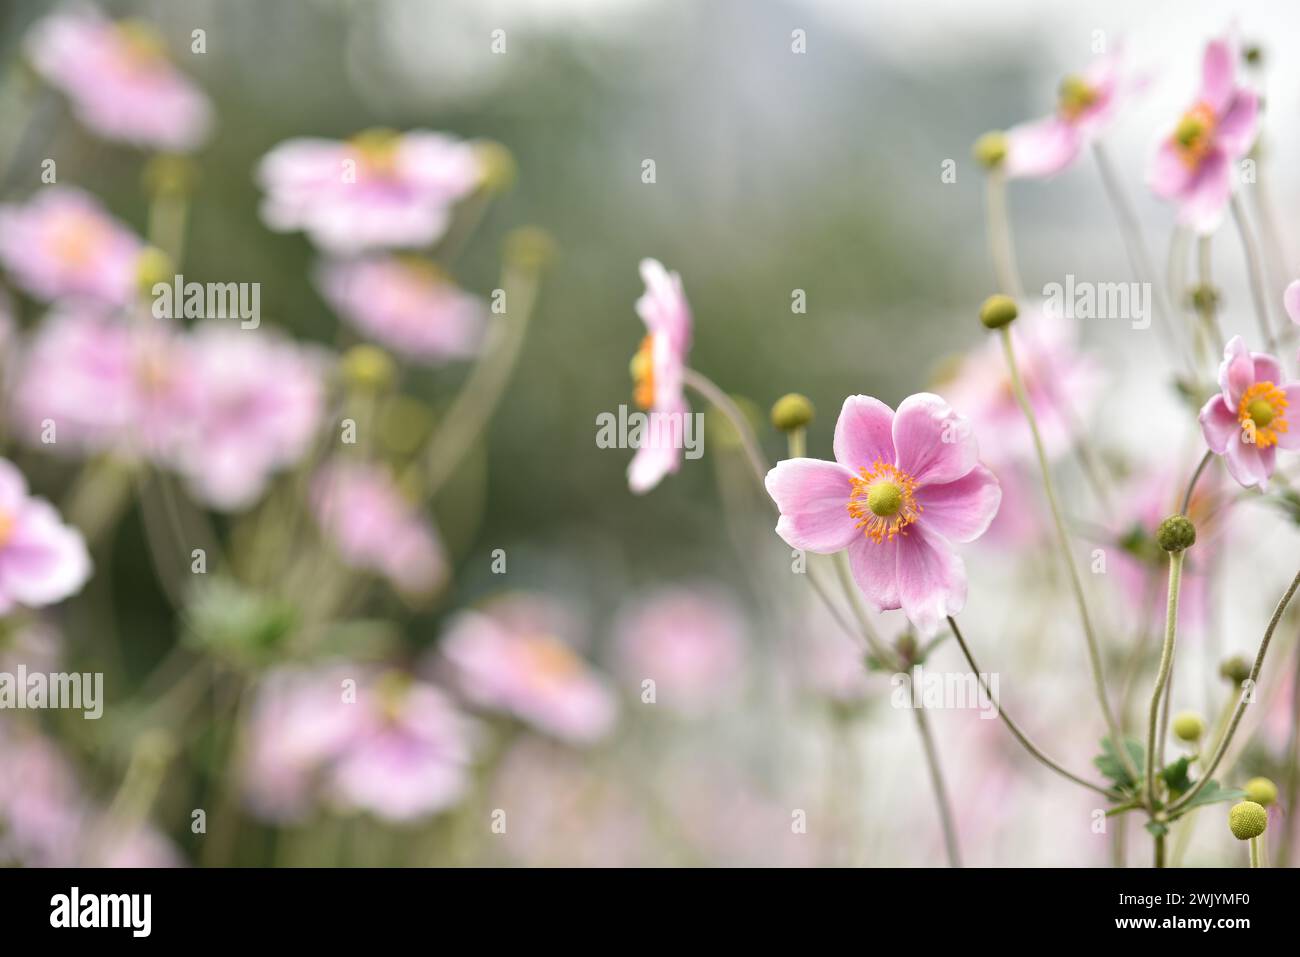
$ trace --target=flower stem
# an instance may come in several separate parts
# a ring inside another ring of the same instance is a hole
[[[1162,868],[1166,867],[1165,857],[1166,839],[1165,834],[1159,834],[1154,837],[1154,868]]]
[[[858,622],[861,632],[874,656],[883,664],[899,667],[903,664],[876,633],[865,611],[857,585],[852,576],[847,557],[847,552],[841,551],[834,555],[836,569],[843,589]]]
[[[962,866],[953,815],[935,746],[924,709],[920,707],[913,707],[911,712],[915,715],[942,824],[946,854],[950,867],[958,868]]]
[[[1181,503],[1180,514],[1186,516],[1197,484],[1204,470],[1213,457],[1214,452],[1208,451],[1203,456],[1190,479]]]
[[[1261,859],[1260,845],[1260,841],[1259,837],[1252,837],[1250,840],[1250,864],[1251,868],[1259,868],[1263,866]]]
[[[1259,676],[1272,637],[1287,607],[1300,585],[1300,572],[1298,572],[1276,607],[1264,634],[1248,679],[1240,696],[1227,730],[1221,738],[1210,763],[1204,767],[1202,775],[1193,787],[1168,809],[1171,814],[1187,806],[1211,778],[1222,759],[1240,722]]]
[[[987,211],[987,237],[997,283],[1001,291],[1018,300],[1023,294],[1012,243],[1007,208],[1007,195],[1005,174],[996,169],[989,172],[986,183]]]
[[[1053,518],[1059,547],[1068,572],[1085,635],[1095,692],[1103,713],[1114,751],[1133,779],[1137,779],[1137,770],[1124,744],[1121,730],[1107,697],[1100,651],[1087,606],[1082,583],[1070,546],[1069,536],[1052,478],[1045,450],[1035,415],[1027,395],[1020,375],[1008,326],[1004,326],[1000,331],[1014,394],[1029,425],[1043,484]]]
[[[1071,781],[1111,799],[1115,796],[1112,792],[1069,771],[1041,751],[1024,733],[1013,719],[1006,713],[1001,704],[990,691],[986,678],[976,662],[955,620],[950,616],[947,621],[966,660],[985,692],[997,707],[999,716],[1012,734],[1028,753],[1047,767]]]
[[[765,480],[768,469],[751,426],[741,411],[724,391],[704,375],[693,369],[687,367],[683,372],[683,382],[695,391],[727,419],[737,433],[747,459],[759,482],[760,486],[765,487]]]
[[[1154,812],[1156,799],[1155,789],[1157,732],[1161,701],[1169,680],[1175,647],[1180,589],[1184,552],[1180,550],[1170,553],[1165,635],[1160,662],[1149,709],[1147,743],[1145,759],[1146,801],[1147,807]]]
[[[1285,816],[1283,823],[1283,834],[1278,855],[1278,867],[1289,867],[1294,842],[1297,798],[1300,797],[1300,647],[1297,646],[1295,668],[1292,680],[1291,715],[1291,725],[1287,750],[1288,758],[1287,780],[1285,786],[1286,802],[1284,806],[1292,811]]]
[[[1238,195],[1234,194],[1231,200],[1231,206],[1241,239],[1247,263],[1252,299],[1261,334],[1269,352],[1275,352],[1277,345],[1271,326],[1259,251],[1247,220],[1244,208]]]

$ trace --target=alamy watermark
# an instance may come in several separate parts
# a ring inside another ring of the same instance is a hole
[[[1152,289],[1150,283],[1126,282],[1095,283],[1088,281],[1077,281],[1073,273],[1066,275],[1064,284],[1053,282],[1045,285],[1042,292],[1044,297],[1043,311],[1051,319],[1115,319],[1128,320],[1135,331],[1150,328],[1152,316]]]
[[[260,324],[260,282],[254,282],[185,282],[183,275],[176,274],[171,282],[155,282],[151,290],[153,296],[152,313],[156,319],[190,318],[195,319],[239,319],[241,329],[257,329]]]
[[[15,672],[0,672],[0,709],[70,709],[83,710],[85,719],[98,720],[103,714],[103,673],[53,672],[28,672],[26,666],[20,664]]]
[[[620,404],[617,414],[603,411],[596,416],[596,444],[598,448],[609,449],[671,448],[683,450],[685,459],[695,460],[703,455],[704,419],[703,412],[629,411],[625,404]]]
[[[926,672],[919,663],[910,672],[897,672],[891,678],[891,706],[900,709],[923,708],[929,710],[978,710],[982,719],[996,718],[999,712],[999,677],[997,673]]]

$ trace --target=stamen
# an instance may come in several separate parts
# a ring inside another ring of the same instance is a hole
[[[1284,391],[1272,382],[1265,381],[1253,384],[1244,394],[1238,407],[1238,419],[1244,430],[1254,432],[1254,444],[1263,449],[1277,444],[1279,435],[1290,431],[1286,413],[1288,402]]]
[[[10,513],[0,509],[0,549],[8,544],[13,532],[15,524],[14,516]]]
[[[914,498],[915,480],[911,476],[892,465],[877,459],[871,466],[860,468],[859,475],[852,478],[852,491],[846,507],[857,528],[862,529],[865,536],[878,543],[892,540],[900,534],[907,535],[906,527],[916,521],[923,508]]]
[[[1217,124],[1217,117],[1213,109],[1207,104],[1202,102],[1195,106],[1184,115],[1175,129],[1172,140],[1184,163],[1195,170],[1209,151],[1213,134]]]
[[[649,409],[653,406],[655,391],[653,354],[654,336],[651,334],[644,337],[639,348],[630,363],[630,373],[634,382],[634,400],[641,409]]]

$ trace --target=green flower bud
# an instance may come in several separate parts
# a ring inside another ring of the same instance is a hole
[[[1251,663],[1242,656],[1235,656],[1220,663],[1219,674],[1225,679],[1239,686],[1249,679],[1252,668]]]
[[[1007,325],[1018,317],[1018,310],[1015,300],[1004,294],[995,294],[988,297],[981,306],[979,313],[979,317],[982,324],[989,329],[998,329]]]
[[[1192,546],[1196,539],[1196,532],[1194,524],[1184,515],[1173,515],[1163,521],[1158,528],[1156,536],[1158,543],[1162,549],[1168,552],[1180,552]]]
[[[1278,794],[1277,786],[1270,779],[1263,777],[1256,777],[1249,780],[1244,787],[1249,800],[1264,807],[1274,804],[1277,800]]]
[[[797,393],[789,393],[778,399],[771,409],[771,420],[774,427],[783,432],[791,432],[807,426],[814,418],[814,406],[807,397]]]
[[[342,357],[342,373],[345,380],[352,387],[369,390],[378,390],[386,387],[392,383],[396,376],[396,366],[392,359],[384,350],[370,344],[363,344],[352,347]]]
[[[1181,740],[1187,742],[1194,742],[1200,739],[1205,727],[1203,718],[1197,713],[1188,711],[1180,713],[1173,718],[1173,729],[1176,736]]]
[[[153,288],[158,283],[171,283],[175,275],[174,265],[168,255],[158,247],[148,246],[140,252],[136,265],[137,286],[142,296],[151,297]]]
[[[1240,840],[1247,840],[1260,836],[1266,830],[1267,822],[1267,812],[1259,803],[1247,800],[1234,805],[1231,809],[1229,815],[1229,826],[1234,836]]]
[[[991,131],[978,138],[972,148],[972,154],[977,161],[987,169],[994,169],[1000,166],[1005,159],[1008,149],[1008,141],[1006,135],[1000,131]]]
[[[537,227],[520,227],[508,234],[505,241],[504,253],[507,260],[518,265],[534,269],[544,268],[556,257],[556,245],[547,232]]]
[[[479,166],[481,183],[487,189],[498,192],[503,191],[512,186],[516,178],[517,168],[512,154],[505,146],[494,141],[479,141],[474,144],[474,151]]]

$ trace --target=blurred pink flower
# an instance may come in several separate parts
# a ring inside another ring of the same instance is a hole
[[[328,303],[342,316],[366,336],[419,362],[436,363],[471,357],[480,350],[486,324],[486,309],[481,299],[460,289],[431,262],[419,258],[394,256],[328,263],[318,271],[317,283]]]
[[[1284,305],[1288,316],[1295,324],[1300,325],[1300,279],[1291,282],[1286,288],[1284,295]]]
[[[579,655],[553,631],[551,626],[558,617],[545,599],[513,597],[504,607],[490,607],[482,611],[464,611],[453,618],[439,647],[440,665],[468,701],[481,708],[508,713],[544,732],[571,743],[592,743],[604,737],[614,728],[618,703],[606,680],[591,669]]]
[[[259,689],[246,733],[244,763],[245,801],[258,816],[275,821],[299,820],[322,802],[347,809],[366,810],[390,821],[407,821],[434,814],[455,804],[464,795],[473,739],[473,727],[435,687],[392,673],[378,675],[368,667],[336,663],[306,667],[284,667],[267,675]]]
[[[1236,83],[1237,44],[1229,38],[1209,42],[1204,53],[1201,88],[1194,103],[1167,138],[1161,142],[1148,171],[1148,184],[1159,197],[1177,203],[1179,222],[1202,234],[1212,233],[1221,221],[1233,189],[1233,165],[1251,150],[1257,133],[1258,103],[1255,92]]]
[[[212,111],[207,97],[185,76],[176,69],[167,56],[164,41],[150,24],[133,20],[111,22],[89,7],[54,14],[36,24],[26,41],[26,50],[37,73],[67,96],[79,121],[99,136],[147,148],[178,152],[192,151],[206,141],[212,122]]]
[[[1040,308],[1028,309],[1012,327],[1012,338],[1023,383],[1049,457],[1055,458],[1069,449],[1100,394],[1103,377],[1097,361],[1077,348],[1078,330],[1075,322],[1047,314]],[[1000,341],[994,336],[960,359],[953,370],[934,387],[942,396],[965,413],[976,433],[985,438],[980,455],[989,464],[1035,461],[1032,434],[1015,397]]]
[[[960,613],[966,598],[966,568],[949,543],[973,541],[985,531],[999,508],[1002,493],[994,475],[978,462],[978,447],[968,425],[941,397],[923,392],[903,400],[896,413],[879,400],[865,396],[847,397],[835,428],[833,462],[804,458],[783,460],[767,474],[766,485],[780,512],[776,533],[793,548],[826,554],[848,549],[851,570],[860,589],[879,610],[900,608],[923,636],[933,635],[946,616]]]
[[[1227,344],[1219,374],[1220,390],[1202,408],[1199,418],[1206,443],[1213,453],[1224,456],[1229,472],[1236,481],[1246,487],[1256,486],[1265,491],[1274,470],[1277,448],[1292,452],[1300,449],[1300,430],[1289,430],[1288,409],[1293,406],[1300,409],[1300,383],[1284,381],[1282,369],[1277,359],[1267,354],[1249,352],[1240,336],[1235,336]]]
[[[63,523],[55,508],[45,500],[29,496],[25,478],[9,460],[0,459],[0,614],[8,613],[17,605],[33,608],[56,603],[79,591],[91,575],[91,560],[84,540],[79,531]]]
[[[0,262],[19,286],[40,299],[87,299],[107,306],[122,307],[131,301],[136,287],[137,269],[142,243],[130,229],[109,215],[96,198],[73,187],[47,186],[22,205],[0,205]]]
[[[1070,166],[1090,142],[1098,136],[1113,119],[1124,93],[1122,54],[1115,52],[1097,57],[1082,73],[1066,77],[1061,83],[1057,110],[1048,117],[1019,125],[1008,131],[1008,147],[1005,165],[1007,175],[1012,178],[1052,176]]]
[[[257,177],[266,194],[260,213],[270,229],[283,232],[301,230],[323,251],[344,256],[379,248],[419,248],[441,239],[450,221],[451,206],[474,191],[484,172],[472,145],[444,134],[421,130],[402,133],[373,129],[346,141],[311,138],[291,139],[276,146],[261,161]]]
[[[322,420],[324,409],[324,358],[312,348],[298,345],[265,329],[246,330],[209,320],[195,328],[190,337],[195,387],[202,400],[178,446],[175,460],[199,499],[220,510],[244,509],[259,498],[273,473],[298,461],[305,453]]]
[[[672,418],[687,415],[689,410],[683,395],[683,375],[692,337],[692,316],[679,273],[669,273],[660,262],[648,258],[641,261],[640,270],[646,292],[636,301],[636,311],[646,325],[647,334],[632,362],[636,404],[642,409],[662,416],[651,418],[642,443],[628,468],[629,486],[634,493],[641,494],[653,489],[667,474],[674,473],[681,467],[682,451],[671,425]]]
[[[37,867],[69,866],[76,863],[82,819],[80,788],[71,768],[52,742],[13,723],[0,723],[0,763],[6,770],[0,777],[0,865],[19,865]]]
[[[29,673],[38,672],[48,673],[57,669],[62,657],[62,638],[58,630],[46,621],[37,618],[29,620],[19,620],[0,628],[0,672],[16,673],[18,665],[24,665]]]
[[[144,325],[125,322],[92,309],[75,307],[57,309],[38,327],[22,358],[14,387],[12,417],[25,440],[52,450],[79,454],[124,447],[163,459],[189,424],[198,400],[187,343],[169,323],[152,321]],[[48,442],[47,423],[54,425],[53,442]]]
[[[639,694],[641,682],[649,678],[655,682],[656,702],[679,713],[693,717],[724,706],[741,684],[746,655],[747,627],[743,614],[732,600],[719,593],[695,588],[675,587],[662,589],[624,608],[618,619],[616,657],[619,672]]]
[[[411,593],[429,592],[444,580],[447,570],[443,549],[428,520],[402,493],[387,471],[376,465],[338,461],[323,468],[312,485],[312,503],[318,522],[330,537],[345,563],[350,567],[371,570],[387,578],[400,591]]]
[[[845,634],[838,623],[825,610],[824,606],[818,604],[805,611],[803,621],[808,625],[792,635],[785,651],[789,658],[788,671],[798,678],[798,687],[818,698],[844,705],[861,703],[871,690],[871,675],[866,666],[867,653],[862,645]]]

